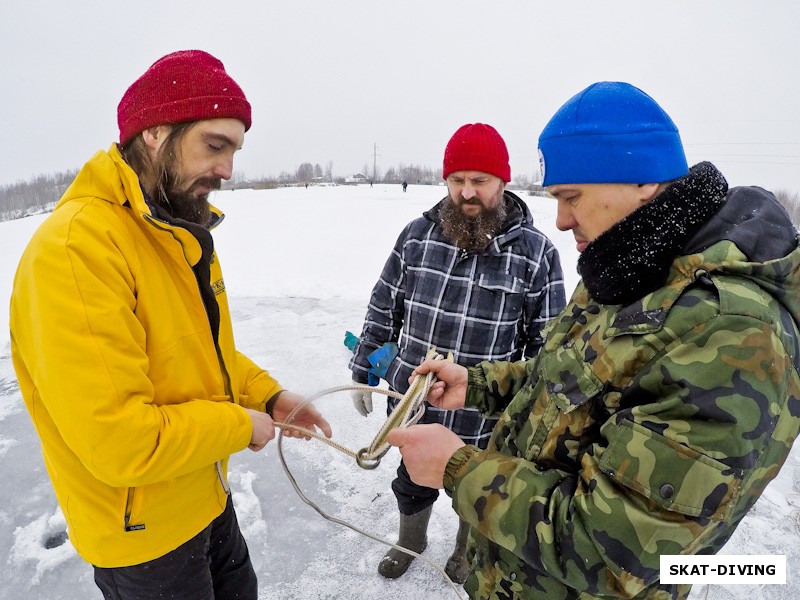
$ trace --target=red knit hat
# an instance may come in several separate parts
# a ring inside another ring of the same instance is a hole
[[[234,118],[243,122],[247,131],[251,125],[251,107],[241,89],[226,72],[222,63],[210,54],[199,50],[186,50],[168,54],[157,61],[138,79],[128,88],[118,106],[118,123],[120,131],[120,144],[124,144],[137,134],[151,127],[204,119],[223,118]]]
[[[463,170],[480,171],[494,175],[502,179],[506,182],[510,181],[509,155],[504,140],[492,126],[480,123],[464,125],[457,130],[448,143],[445,150],[443,165],[443,178],[447,178],[450,173]]]

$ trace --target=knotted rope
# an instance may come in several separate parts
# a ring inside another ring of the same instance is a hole
[[[392,390],[365,385],[353,384],[328,388],[311,396],[291,411],[285,422],[275,422],[275,426],[279,428],[279,443],[282,437],[283,430],[291,429],[323,442],[356,460],[357,464],[364,469],[374,469],[379,465],[382,458],[388,451],[390,446],[386,440],[388,433],[396,427],[404,428],[417,423],[423,417],[425,410],[424,402],[431,387],[437,381],[434,373],[430,372],[423,376],[417,375],[404,395]],[[361,390],[380,393],[400,400],[369,446],[355,452],[336,442],[312,430],[291,424],[294,416],[308,404],[323,396],[347,390]],[[452,354],[446,359],[432,348],[426,355],[426,359],[445,360],[453,361]]]
[[[284,456],[282,444],[284,430],[292,429],[319,440],[355,459],[357,464],[364,469],[375,469],[391,446],[386,441],[386,437],[391,430],[397,427],[407,427],[416,423],[423,417],[425,409],[424,404],[430,388],[437,380],[432,372],[423,376],[417,375],[405,394],[382,388],[355,384],[339,386],[328,388],[310,397],[303,403],[290,412],[285,422],[276,422],[275,426],[279,428],[277,445],[279,458],[289,481],[302,501],[312,508],[325,519],[348,528],[368,538],[379,542],[422,560],[439,572],[459,599],[464,600],[456,586],[441,566],[416,552],[365,531],[347,522],[327,514],[303,493],[289,469]],[[365,390],[401,399],[369,446],[355,452],[314,431],[290,424],[294,416],[306,405],[323,396],[345,390]],[[445,360],[442,355],[432,349],[427,352],[426,358]],[[452,353],[446,360],[453,362]]]

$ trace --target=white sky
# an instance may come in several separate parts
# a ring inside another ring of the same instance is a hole
[[[439,166],[445,144],[460,124],[479,121],[493,124],[508,141],[513,174],[532,175],[537,164],[536,141],[543,126],[562,103],[589,84],[601,80],[625,80],[642,88],[658,101],[679,125],[691,164],[710,158],[734,185],[751,184],[794,190],[800,189],[800,69],[799,3],[789,0],[675,0],[656,2],[637,0],[574,1],[387,0],[272,0],[265,2],[191,0],[85,1],[30,0],[4,3],[0,16],[0,111],[6,136],[0,155],[0,185],[82,165],[97,149],[105,149],[117,138],[116,107],[127,86],[161,56],[178,49],[201,48],[219,57],[253,104],[253,126],[234,168],[250,177],[294,171],[301,162],[333,163],[334,175],[347,175],[373,165],[373,144],[377,144],[379,171],[403,162]]]

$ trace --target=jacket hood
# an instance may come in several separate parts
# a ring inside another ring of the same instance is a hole
[[[144,196],[138,177],[122,157],[117,144],[112,144],[108,151],[99,151],[85,164],[57,204],[55,209],[67,202],[82,198],[96,198],[122,206],[128,205],[140,214],[157,217]],[[212,221],[211,228],[219,224],[225,216],[215,207],[211,205]]]
[[[689,174],[673,183],[655,198],[606,231],[589,245],[579,259],[578,269],[591,296],[597,301],[607,304],[629,304],[660,288],[679,271],[699,270],[737,274],[752,279],[776,297],[787,296],[790,289],[798,299],[800,253],[797,249],[797,233],[785,210],[771,193],[756,187],[739,187],[729,190],[722,174],[711,163],[700,163],[691,169]],[[794,316],[800,314],[795,298],[786,298],[784,303]]]
[[[692,257],[702,257],[707,264],[710,272],[742,276],[753,281],[775,298],[786,308],[796,322],[800,324],[800,251],[798,233],[786,211],[773,194],[759,187],[736,187],[729,192],[725,205],[686,244],[686,254]]]
[[[190,264],[195,265],[201,255],[201,250],[195,234],[197,226],[178,219],[168,218],[159,211],[152,209],[143,192],[137,175],[124,160],[116,144],[112,144],[108,151],[98,151],[81,169],[56,206],[55,211],[70,201],[90,201],[101,200],[117,206],[130,208],[137,219],[147,221],[163,229],[169,229],[182,245]],[[211,206],[212,221],[208,229],[214,229],[225,217],[216,207]]]
[[[55,209],[74,199],[93,197],[121,206],[127,204],[139,212],[149,214],[151,213],[144,199],[137,175],[127,164],[122,157],[116,144],[112,144],[108,152],[99,151],[87,162],[67,189]]]
[[[684,248],[684,254],[693,254],[701,252],[721,240],[731,241],[752,262],[765,262],[786,256],[797,246],[796,231],[785,208],[779,203],[773,194],[759,187],[737,187],[730,190],[722,207],[687,242]]]

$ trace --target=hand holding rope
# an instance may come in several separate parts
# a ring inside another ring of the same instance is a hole
[[[430,372],[425,375],[417,375],[404,395],[392,390],[370,386],[353,384],[328,388],[311,396],[292,410],[284,422],[275,422],[275,426],[283,430],[291,429],[319,440],[354,458],[359,466],[364,469],[375,469],[390,447],[385,438],[391,430],[398,427],[404,428],[417,423],[425,413],[424,403],[430,389],[437,379],[434,373]],[[363,390],[380,393],[400,400],[379,431],[370,445],[355,452],[309,429],[290,424],[294,416],[308,404],[323,396],[347,390]],[[446,360],[453,362],[452,353],[446,358],[431,348],[426,355],[426,359]]]
[[[423,376],[417,375],[412,382],[407,392],[402,395],[391,390],[369,386],[352,384],[329,388],[310,397],[291,412],[285,422],[276,422],[279,432],[277,445],[280,461],[289,480],[301,500],[313,509],[325,519],[348,528],[362,535],[420,559],[437,570],[459,599],[464,600],[459,590],[441,566],[416,552],[367,532],[347,522],[327,514],[303,493],[289,469],[284,456],[282,445],[284,430],[292,429],[319,440],[354,458],[359,466],[364,469],[375,469],[390,447],[385,438],[390,431],[398,427],[407,427],[417,423],[423,416],[425,409],[424,402],[431,387],[437,379],[432,372]],[[354,389],[364,389],[400,399],[400,401],[369,446],[355,452],[309,429],[291,425],[294,415],[306,405],[321,397],[329,394]],[[446,359],[431,348],[425,358],[454,361],[451,353]]]

